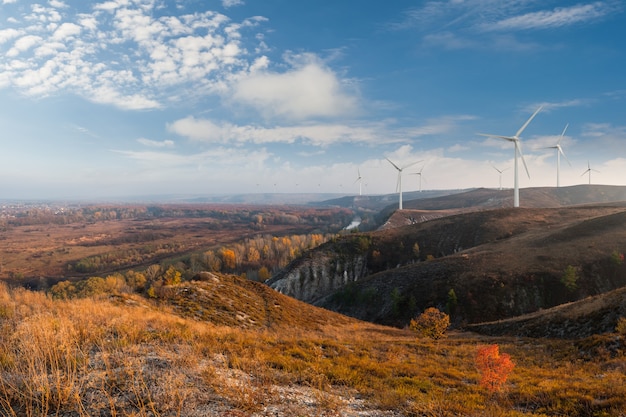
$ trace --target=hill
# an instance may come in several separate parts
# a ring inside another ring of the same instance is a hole
[[[626,270],[620,257],[626,252],[626,205],[619,203],[556,208],[509,208],[474,211],[440,218],[407,226],[348,236],[323,245],[295,262],[284,272],[272,278],[267,284],[282,292],[359,319],[398,326],[405,326],[410,319],[427,307],[434,306],[451,312],[455,323],[475,323],[509,318],[609,291],[626,285]],[[570,283],[564,277],[567,271],[571,272]]]
[[[383,227],[396,227],[455,214],[487,209],[513,207],[513,196],[511,190],[501,190],[481,188],[452,194],[425,199],[405,199],[402,212],[397,210],[397,204],[390,205],[384,208],[379,215],[379,219],[387,219]],[[520,189],[520,206],[528,208],[553,208],[589,204],[602,204],[626,201],[626,187],[620,186],[594,185],[579,185],[567,187],[541,187]]]
[[[409,331],[374,325],[345,317],[288,298],[260,284],[230,276],[203,273],[202,279],[164,287],[152,297],[146,298],[119,289],[82,299],[54,299],[42,293],[0,286],[0,414],[10,416],[34,415],[41,416],[175,416],[286,417],[295,415],[381,417],[436,415],[522,415],[563,415],[574,416],[598,415],[617,416],[626,406],[626,378],[618,366],[619,360],[597,354],[609,345],[603,341],[580,340],[580,346],[556,340],[537,344],[529,340],[494,338],[452,332],[443,340],[420,339]],[[496,396],[482,385],[474,360],[479,347],[495,343],[517,363],[504,392]],[[619,335],[613,334],[613,346],[616,352],[625,349]]]
[[[522,337],[544,337],[574,339],[587,338],[598,334],[613,332],[620,317],[626,317],[626,286],[618,289],[577,301],[563,304],[552,308],[497,321],[480,323],[466,326],[466,329],[484,334],[517,336]]]

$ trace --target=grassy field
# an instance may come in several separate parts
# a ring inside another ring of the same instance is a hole
[[[361,322],[303,304],[267,290],[260,284],[219,276],[221,298],[199,299],[192,286],[210,292],[214,283],[183,283],[171,288],[172,297],[152,301],[134,294],[112,294],[86,299],[54,300],[42,293],[0,286],[0,414],[8,416],[338,416],[624,416],[626,408],[626,362],[623,336],[614,333],[581,340],[495,338],[452,332],[440,340],[420,339],[410,331]],[[502,352],[509,354],[516,365],[502,391],[493,393],[480,386],[475,359],[478,347],[496,343]],[[200,309],[220,311],[214,314],[193,314]],[[229,294],[240,294],[237,302]]]

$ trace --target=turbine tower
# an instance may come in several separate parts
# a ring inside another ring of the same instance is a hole
[[[584,171],[581,175],[582,176],[588,173],[589,177],[588,183],[591,184],[591,173],[592,171],[600,173],[597,170],[590,168],[589,160],[588,163],[588,169]]]
[[[419,177],[419,192],[422,192],[422,172],[424,168],[425,167],[422,167],[419,172],[412,173],[411,175],[418,175]]]
[[[515,154],[514,157],[514,198],[513,207],[519,207],[519,190],[518,167],[518,157],[521,157],[524,167],[529,178],[530,178],[529,172],[520,147],[520,135],[542,108],[541,105],[513,136],[505,136],[489,134],[481,134],[479,135],[505,140],[514,143]]]
[[[387,158],[386,157],[387,160],[398,172],[397,189],[395,190],[399,191],[399,210],[403,210],[402,199],[402,174],[403,170],[420,162],[422,161],[417,161],[409,164],[402,167],[400,167]]]
[[[492,165],[492,166],[499,174],[499,190],[502,190],[502,173],[509,168],[505,168],[501,170],[496,167]]]
[[[546,149],[556,149],[557,161],[557,187],[560,187],[560,156],[562,155],[567,161],[570,166],[571,166],[571,164],[569,160],[564,153],[560,144],[562,139],[568,127],[568,123],[564,129],[558,140],[557,144],[554,146],[549,147]]]
[[[359,196],[363,195],[362,194],[362,179],[363,179],[360,173],[360,169],[358,167],[358,176],[356,180],[355,179],[355,183],[359,182]]]

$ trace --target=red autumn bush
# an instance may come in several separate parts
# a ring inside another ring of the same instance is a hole
[[[498,345],[494,344],[479,347],[476,356],[476,365],[481,375],[480,385],[486,388],[491,392],[500,391],[515,366],[508,354],[504,353],[500,353]]]

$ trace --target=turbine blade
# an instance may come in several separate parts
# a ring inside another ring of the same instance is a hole
[[[396,189],[396,192],[398,192],[400,191],[401,177],[401,171],[398,172],[398,173]]]
[[[539,112],[542,108],[544,106],[539,106],[539,107],[520,129],[517,132],[515,136],[517,139],[533,119]]]
[[[422,160],[420,160],[409,164],[402,167],[402,171],[403,170],[418,163],[422,162]]]
[[[566,160],[571,167],[571,163],[567,157],[564,153],[561,147],[559,146],[557,147],[559,153],[560,151],[560,153]]]
[[[394,166],[398,171],[401,171],[401,169],[394,163],[388,158],[385,158],[388,162]]]
[[[478,133],[478,135],[484,136],[486,137],[497,138],[509,141],[515,141],[516,139],[517,138],[506,136],[496,135],[492,134],[488,134]]]
[[[561,135],[560,136],[558,143],[559,145],[561,141],[569,125],[570,124],[566,124],[566,125]]]
[[[515,141],[515,145],[520,156],[527,174],[527,175],[530,180],[530,175],[524,157],[522,153],[521,148],[519,144],[519,141]]]

